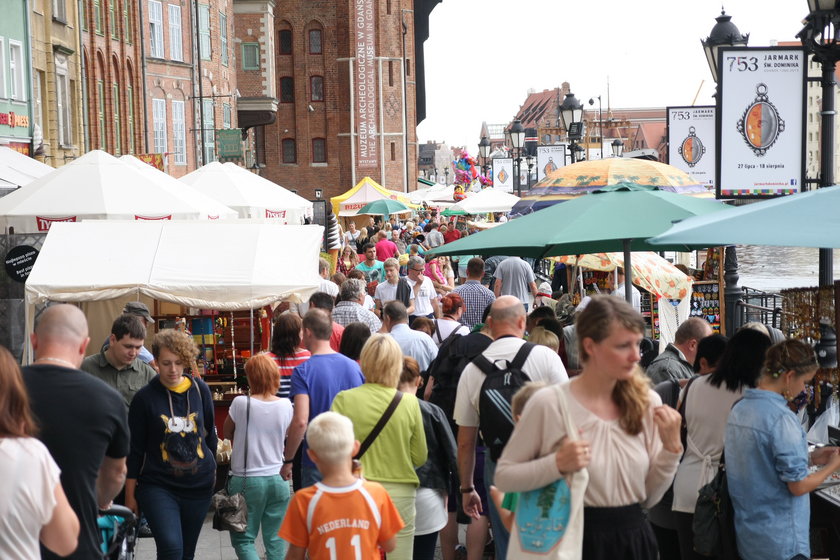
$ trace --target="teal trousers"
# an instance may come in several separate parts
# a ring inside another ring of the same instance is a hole
[[[284,560],[288,544],[278,536],[279,529],[283,521],[290,499],[290,484],[278,475],[254,477],[250,476],[246,479],[236,476],[231,477],[229,488],[230,493],[236,493],[244,490],[248,511],[248,523],[245,533],[230,532],[231,544],[239,560],[261,560],[255,548],[255,541],[261,528],[266,554],[266,560]]]

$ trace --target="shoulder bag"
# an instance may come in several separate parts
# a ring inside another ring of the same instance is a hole
[[[396,409],[402,397],[402,392],[397,389],[395,394],[388,406],[374,427],[362,443],[357,454],[353,459],[359,461],[384,428],[390,418]]]
[[[229,531],[239,533],[245,532],[247,525],[248,510],[244,492],[247,480],[248,434],[248,428],[250,412],[250,403],[251,397],[247,396],[246,418],[244,440],[244,474],[243,491],[231,494],[229,492],[230,473],[224,487],[212,496],[211,505],[214,509],[213,528],[219,531]]]
[[[509,546],[508,558],[527,559],[580,560],[583,537],[583,500],[589,477],[587,468],[568,474],[544,487],[521,493],[516,508]],[[579,433],[569,413],[565,390],[561,385],[555,387],[567,439],[573,440],[579,439]]]

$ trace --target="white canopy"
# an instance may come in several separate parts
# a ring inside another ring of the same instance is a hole
[[[104,302],[118,298],[145,296],[190,307],[221,310],[242,310],[258,308],[285,298],[304,299],[316,290],[320,280],[317,274],[323,227],[315,225],[292,226],[275,223],[208,222],[204,221],[180,222],[161,221],[151,222],[90,221],[82,223],[56,223],[50,230],[25,286],[27,331],[31,333],[34,305],[48,301],[69,302]]]
[[[230,162],[226,163],[212,162],[180,178],[180,181],[191,186],[206,195],[237,211],[241,218],[269,219],[290,224],[302,224],[305,217],[312,214],[313,203],[274,183]]]
[[[14,227],[17,233],[30,233],[47,231],[55,222],[75,222],[83,220],[144,220],[199,219],[207,214],[166,185],[150,180],[147,175],[103,151],[94,150],[7,195],[0,200],[0,228]]]
[[[122,155],[119,160],[136,169],[148,177],[152,181],[162,184],[178,195],[181,199],[194,205],[202,211],[201,219],[234,219],[238,217],[238,213],[219,202],[215,199],[205,195],[196,189],[176,179],[170,175],[150,165],[131,155]]]
[[[0,147],[0,188],[5,189],[13,189],[27,184],[53,171],[52,167],[7,147]]]
[[[465,199],[451,207],[452,211],[460,210],[468,214],[477,214],[493,212],[509,212],[516,203],[520,200],[517,196],[501,191],[495,189],[491,187],[482,190],[469,196]]]

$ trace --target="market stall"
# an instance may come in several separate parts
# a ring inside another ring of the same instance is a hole
[[[237,212],[240,218],[266,219],[287,224],[303,224],[306,217],[311,217],[313,212],[312,202],[248,170],[233,163],[211,162],[179,179],[181,183],[191,186],[205,195],[214,199]]]
[[[515,195],[489,187],[468,195],[464,199],[450,207],[448,211],[451,215],[466,214],[475,215],[496,212],[509,212],[520,199]]]
[[[54,168],[8,147],[0,147],[0,195],[8,190],[14,190],[50,173]]]
[[[56,223],[51,229],[26,284],[26,332],[31,332],[36,306],[49,302],[77,302],[88,317],[92,343],[88,351],[93,354],[107,337],[114,317],[118,316],[125,301],[139,300],[148,302],[159,327],[173,327],[179,317],[197,338],[201,351],[199,368],[228,376],[217,380],[225,389],[234,386],[232,367],[241,375],[242,358],[260,350],[260,309],[283,299],[306,298],[316,290],[319,282],[317,261],[323,232],[321,225],[291,226],[273,223],[209,222],[117,222],[92,221],[81,223]],[[31,362],[31,347],[24,351],[24,363]],[[216,404],[224,409],[230,401],[223,397]],[[223,420],[226,409],[217,415]]]
[[[334,213],[340,217],[349,217],[356,216],[359,210],[369,203],[381,199],[389,199],[396,200],[410,206],[415,206],[406,194],[387,189],[369,177],[364,177],[351,189],[340,195],[330,198]]]
[[[48,231],[56,222],[76,222],[84,220],[167,220],[180,219],[195,220],[207,218],[207,213],[187,196],[164,183],[150,180],[145,173],[103,151],[95,150],[82,156],[0,199],[0,229],[14,228],[15,233],[34,233]]]

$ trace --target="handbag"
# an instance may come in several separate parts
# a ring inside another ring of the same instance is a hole
[[[729,492],[725,464],[725,454],[722,452],[717,473],[713,480],[700,489],[693,519],[694,550],[698,553],[705,556],[716,557],[722,560],[739,560],[735,535],[734,516],[734,511]]]
[[[214,509],[213,528],[219,531],[227,531],[242,533],[247,529],[248,511],[244,490],[247,480],[248,434],[248,428],[250,412],[250,396],[247,396],[246,417],[244,443],[244,476],[243,491],[231,494],[229,490],[230,474],[227,479],[224,487],[212,496],[211,505]]]
[[[583,537],[583,499],[589,476],[586,468],[579,471],[570,473],[544,487],[520,493],[516,508],[509,546],[508,558],[527,559],[579,560]],[[555,387],[567,439],[573,440],[579,439],[579,433],[569,413],[564,387]]]

